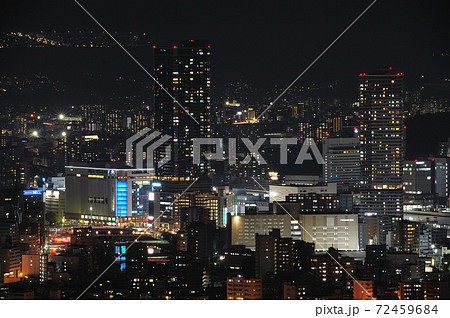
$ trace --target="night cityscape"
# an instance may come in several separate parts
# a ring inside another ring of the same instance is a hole
[[[450,4],[446,1],[308,1],[282,2],[134,1],[14,1],[2,6],[0,24],[0,300],[450,300],[450,32]]]

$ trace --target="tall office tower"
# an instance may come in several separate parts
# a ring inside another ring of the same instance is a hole
[[[188,40],[182,42],[177,46],[161,48],[154,46],[154,73],[158,82],[184,107],[184,111],[159,85],[155,85],[154,93],[155,97],[155,113],[154,126],[155,130],[172,137],[171,161],[156,171],[159,176],[168,177],[178,180],[188,180],[207,171],[207,164],[193,165],[193,137],[210,137],[210,102],[210,47],[207,41],[201,40]],[[167,155],[164,147],[159,147],[163,149],[157,151],[156,160]]]
[[[404,81],[403,73],[394,73],[390,69],[369,74],[364,73],[359,75],[360,123],[361,191],[361,199],[360,214],[365,215],[377,215],[380,219],[380,243],[391,245],[393,242],[387,242],[386,238],[395,238],[394,228],[396,223],[402,216],[403,204],[403,181],[404,131],[402,109],[403,109]]]
[[[359,186],[360,178],[360,157],[359,150],[360,146],[358,138],[327,138],[323,140],[323,155],[325,162],[323,166],[323,171],[324,181],[327,183],[336,183],[337,185],[338,191],[347,190],[354,190]]]

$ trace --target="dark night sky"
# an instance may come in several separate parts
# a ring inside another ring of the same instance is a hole
[[[371,1],[361,0],[320,1],[241,1],[107,1],[79,0],[108,30],[123,32],[133,31],[149,33],[157,43],[177,43],[180,39],[197,38],[210,39],[213,47],[213,80],[218,85],[240,79],[261,86],[271,87],[275,85],[286,86],[368,6]],[[358,73],[389,66],[407,74],[410,82],[415,84],[419,75],[425,74],[426,78],[450,78],[449,56],[442,57],[441,53],[450,54],[450,1],[379,0],[375,4],[300,81],[322,81],[335,79],[354,85]],[[29,1],[15,1],[2,4],[0,15],[0,31],[99,30],[98,26],[71,0]],[[129,75],[146,76],[124,56],[123,65],[129,67]],[[149,55],[143,54],[143,63],[151,69],[151,49]],[[24,66],[12,59],[9,64],[19,68]],[[112,61],[109,66],[114,67]]]

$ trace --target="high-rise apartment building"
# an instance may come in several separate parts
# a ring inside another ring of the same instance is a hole
[[[207,171],[206,162],[195,166],[192,159],[193,145],[193,137],[210,137],[210,85],[210,46],[206,40],[187,40],[171,47],[154,47],[154,72],[156,80],[163,86],[163,90],[159,85],[155,85],[154,93],[155,97],[155,109],[154,128],[158,131],[172,137],[171,162],[161,167],[156,173],[161,176],[170,177],[180,180],[188,180]],[[156,158],[166,157],[165,149],[160,149]]]
[[[403,167],[405,128],[403,124],[404,78],[403,73],[396,73],[391,70],[385,70],[369,74],[363,73],[359,75],[360,130],[361,187],[361,198],[360,213],[364,215],[377,215],[380,219],[380,242],[385,244],[387,235],[393,231],[395,221],[402,217],[403,201]]]

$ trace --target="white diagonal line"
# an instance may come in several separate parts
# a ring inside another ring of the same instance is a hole
[[[349,25],[349,26],[318,56],[307,67],[287,88],[274,100],[269,104],[266,108],[257,118],[258,119],[263,116],[265,112],[277,102],[297,81],[299,79],[325,54],[350,28],[377,2],[377,0],[374,0],[350,25]]]
[[[316,242],[321,248],[325,250],[328,255],[343,269],[350,278],[360,286],[362,290],[374,300],[376,300],[348,271],[335,259],[321,243],[317,242]],[[302,231],[306,232],[313,240],[313,236],[299,223],[299,221],[294,218],[278,201],[274,200],[275,203],[279,206],[301,227]],[[265,189],[253,176],[252,178],[261,188],[264,191],[270,196],[270,192]]]
[[[191,113],[182,106],[175,97],[168,92],[156,79],[136,58],[111,35],[95,17],[76,0],[73,1],[93,20],[109,37],[110,37],[139,67],[164,91],[167,95],[171,97],[176,104],[184,111],[199,125],[201,124],[195,119]]]
[[[126,253],[128,249],[136,243],[144,234],[145,233],[142,233],[126,248],[124,252],[120,253],[108,267],[84,290],[75,300],[79,300],[96,282],[114,265],[118,259]],[[177,202],[192,186],[198,179],[199,178],[196,178],[170,205],[155,219],[153,221],[151,224],[153,227],[153,224],[171,208],[173,204]]]

